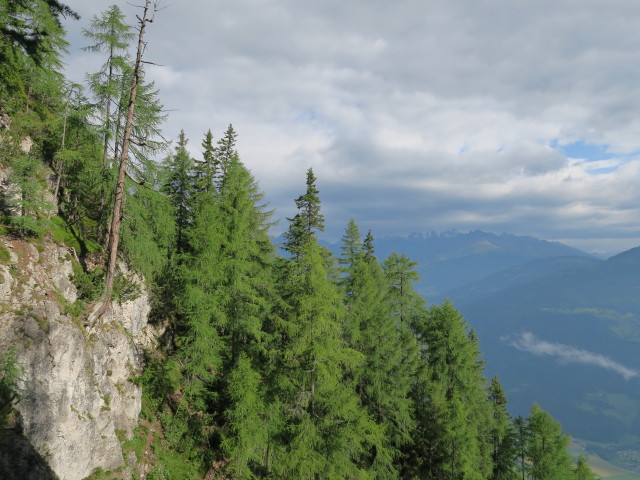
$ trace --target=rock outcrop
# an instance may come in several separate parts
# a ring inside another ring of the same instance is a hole
[[[11,347],[16,348],[23,377],[23,395],[16,407],[19,412],[16,427],[61,480],[78,480],[90,475],[95,469],[112,470],[125,466],[119,439],[131,436],[141,408],[141,389],[130,381],[141,372],[144,348],[153,346],[155,336],[148,325],[149,299],[143,288],[137,299],[121,304],[115,303],[101,320],[89,330],[84,324],[77,309],[77,291],[70,279],[73,261],[69,249],[50,243],[37,244],[0,237],[0,245],[9,252],[10,260],[0,261],[0,353]],[[13,453],[0,451],[0,471],[3,464],[3,456]],[[130,473],[123,471],[123,478],[130,478]]]

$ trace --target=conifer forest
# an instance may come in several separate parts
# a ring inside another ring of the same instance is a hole
[[[73,307],[85,331],[100,327],[110,306],[147,289],[152,299],[150,322],[163,328],[157,348],[145,352],[145,371],[132,380],[143,389],[139,425],[131,438],[121,438],[125,457],[153,447],[155,453],[147,479],[314,479],[551,480],[596,478],[583,458],[574,459],[568,453],[569,437],[547,412],[532,402],[529,416],[512,418],[498,377],[486,378],[479,339],[451,302],[431,305],[415,291],[416,263],[401,253],[378,258],[374,231],[361,231],[354,218],[345,226],[339,257],[320,245],[318,235],[324,228],[321,182],[310,167],[299,183],[299,197],[290,199],[297,212],[288,220],[282,244],[274,245],[272,235],[273,214],[256,179],[242,161],[234,126],[190,140],[182,131],[172,143],[161,134],[166,113],[161,93],[145,74],[145,35],[153,26],[155,3],[145,0],[136,19],[127,19],[116,4],[89,18],[74,20],[76,13],[59,0],[0,0],[0,168],[20,194],[9,196],[5,208],[21,214],[2,216],[1,235],[31,242],[47,241],[72,246],[76,256],[73,280],[80,295]],[[63,57],[68,47],[63,23],[70,21],[84,22],[85,48],[101,59],[100,69],[87,73],[85,85],[69,82],[63,74]],[[15,380],[20,376],[10,351],[0,357],[0,412],[5,418],[21,397]],[[118,473],[98,470],[89,478],[121,478]],[[144,280],[138,284],[123,272],[124,266]],[[144,445],[150,429],[156,431],[153,446]],[[34,143],[28,152],[22,145],[26,137]],[[200,155],[189,153],[194,142]]]

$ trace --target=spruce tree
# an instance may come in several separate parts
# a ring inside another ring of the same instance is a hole
[[[294,258],[298,258],[302,250],[314,237],[316,231],[324,231],[324,218],[320,211],[320,205],[319,192],[315,186],[316,178],[312,169],[308,168],[306,176],[306,182],[307,188],[305,194],[298,197],[295,201],[298,212],[294,217],[286,219],[290,222],[289,230],[284,234],[284,241],[283,248],[291,254]]]
[[[530,432],[529,431],[525,417],[519,416],[515,418],[513,423],[515,432],[517,456],[518,460],[517,463],[520,479],[525,480],[526,476],[527,446],[529,439]]]
[[[224,177],[226,176],[226,171],[233,158],[238,154],[236,147],[237,135],[231,124],[230,124],[225,132],[223,137],[217,142],[217,146],[215,150],[216,162],[220,169],[220,182],[224,181]],[[217,188],[221,188],[220,184]]]
[[[211,194],[214,193],[219,172],[219,160],[216,154],[216,149],[213,144],[213,136],[210,129],[208,130],[203,140],[201,145],[203,149],[203,160],[195,162],[194,169],[195,181],[195,190],[199,192],[203,192]]]

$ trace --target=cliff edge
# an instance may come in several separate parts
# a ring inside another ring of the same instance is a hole
[[[31,242],[0,236],[0,248],[5,250],[0,257],[0,354],[15,348],[20,375],[21,400],[16,404],[12,422],[0,434],[0,477],[7,479],[40,479],[81,480],[97,469],[112,470],[122,469],[123,479],[132,476],[126,470],[120,440],[130,436],[137,423],[141,405],[141,389],[131,381],[142,371],[144,349],[154,346],[155,336],[147,321],[149,310],[149,297],[139,278],[129,277],[141,287],[136,299],[114,304],[98,323],[89,328],[84,324],[77,306],[78,292],[71,280],[74,258],[69,248],[47,242]],[[33,466],[27,471],[20,471],[20,465]]]

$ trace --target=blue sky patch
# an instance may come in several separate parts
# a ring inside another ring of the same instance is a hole
[[[553,147],[558,149],[564,155],[569,158],[578,158],[590,161],[604,160],[617,157],[617,155],[607,152],[608,148],[608,145],[600,144],[590,144],[583,141],[578,141],[565,145],[557,146],[557,142]]]

